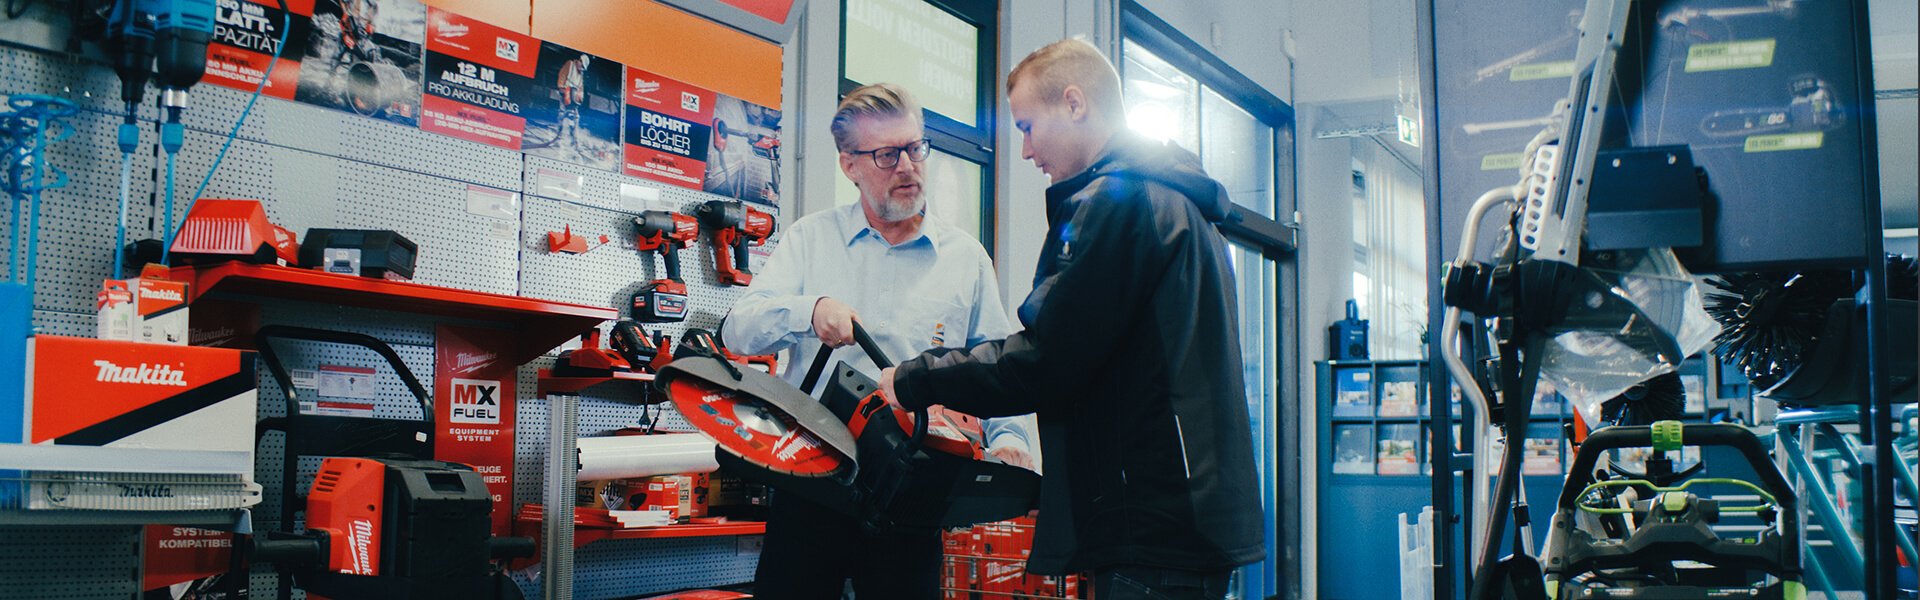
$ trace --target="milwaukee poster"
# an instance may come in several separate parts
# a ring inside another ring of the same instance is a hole
[[[361,115],[409,125],[418,123],[421,76],[420,58],[427,8],[416,0],[309,0],[311,22],[302,52],[294,57],[299,63],[297,88],[294,96],[297,101],[353,112]],[[289,52],[296,47],[289,41]]]
[[[208,46],[205,82],[250,92],[257,88],[280,44],[284,29],[286,46],[278,63],[272,67],[271,81],[262,90],[263,95],[292,100],[295,96],[308,41],[312,34],[313,0],[287,0],[288,11],[281,11],[277,0],[218,0],[214,34]]]
[[[625,122],[625,160],[623,170],[629,175],[697,190],[704,189],[711,123],[715,99],[713,92],[630,67],[627,71],[627,110]]]
[[[442,325],[436,328],[434,393],[436,431],[434,444],[436,459],[472,466],[483,478],[493,498],[493,532],[497,535],[509,535],[513,488],[512,484],[514,453],[514,392],[517,380],[516,366],[492,349],[507,348],[516,343],[510,331]]]
[[[426,48],[426,79],[421,100],[423,130],[516,151],[521,149],[526,123],[525,115],[540,47],[534,38],[442,10],[430,9]]]
[[[525,153],[612,171],[617,169],[620,158],[620,112],[623,99],[623,64],[549,42],[541,42],[538,65],[524,115],[526,120],[523,148]]]
[[[703,187],[704,191],[769,206],[778,206],[779,161],[781,147],[779,135],[781,112],[722,94],[716,94]]]

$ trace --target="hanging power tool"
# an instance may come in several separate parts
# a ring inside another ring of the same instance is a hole
[[[763,245],[775,230],[773,215],[747,206],[743,202],[728,200],[712,200],[704,203],[697,209],[696,214],[701,224],[712,231],[715,267],[721,283],[745,287],[751,284],[752,274],[749,269],[749,247]]]
[[[695,218],[677,212],[649,210],[634,219],[637,228],[636,247],[641,252],[660,252],[665,269],[665,277],[651,281],[631,297],[632,316],[635,320],[652,323],[677,322],[684,320],[687,311],[688,289],[680,273],[678,251],[693,242],[698,237],[699,223]]]

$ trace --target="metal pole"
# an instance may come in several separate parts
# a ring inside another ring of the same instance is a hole
[[[573,509],[578,463],[577,450],[578,396],[563,394],[551,394],[547,396],[549,421],[547,462],[543,490],[542,544],[544,551],[542,570],[543,597],[547,600],[573,600],[574,526]]]
[[[1451,350],[1452,339],[1429,334],[1427,343],[1429,359],[1425,366],[1433,448],[1429,459],[1432,465],[1431,500],[1435,515],[1432,528],[1433,568],[1432,594],[1435,600],[1448,600],[1454,597],[1455,589],[1453,536],[1458,518],[1453,502],[1455,468],[1450,407],[1450,379],[1439,358]],[[1417,51],[1421,108],[1423,194],[1425,210],[1428,281],[1428,331],[1433,331],[1433,324],[1445,318],[1446,313],[1437,269],[1447,260],[1439,228],[1444,221],[1441,205],[1441,170],[1439,166],[1438,141],[1436,52],[1434,0],[1416,0]]]

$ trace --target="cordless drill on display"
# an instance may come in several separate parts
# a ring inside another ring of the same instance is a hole
[[[665,277],[651,281],[631,297],[632,316],[635,320],[653,323],[684,321],[688,299],[688,289],[681,276],[677,252],[688,245],[698,236],[699,224],[694,218],[676,212],[664,211],[646,211],[634,219],[637,229],[636,248],[642,252],[659,251],[665,266]]]
[[[700,223],[711,230],[715,256],[715,265],[720,281],[728,285],[746,286],[751,284],[752,274],[749,269],[749,247],[763,245],[775,230],[773,215],[747,206],[741,202],[729,200],[712,200],[704,203],[696,211]]]

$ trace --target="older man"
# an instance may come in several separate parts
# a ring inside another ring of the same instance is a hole
[[[852,327],[856,319],[895,361],[931,348],[962,347],[1011,333],[989,258],[978,241],[925,211],[924,162],[930,155],[919,105],[905,89],[885,83],[859,87],[842,100],[831,125],[842,171],[860,191],[859,203],[803,217],[791,226],[753,284],[735,304],[721,331],[729,347],[751,354],[794,348],[783,377],[798,384],[820,347],[835,348],[833,356],[877,376],[878,369],[853,343]],[[756,598],[835,599],[849,577],[861,599],[936,599],[942,548],[937,533],[864,535],[856,522],[799,498],[776,496],[756,579]],[[988,452],[1006,462],[1030,467],[1025,421],[1018,419],[988,419],[983,425]]]
[[[1041,251],[1037,285],[1019,309],[1024,331],[961,350],[931,351],[882,374],[881,384],[891,398],[907,408],[940,405],[980,416],[1036,412],[1048,464],[1029,571],[1045,574],[1094,571],[1094,591],[1101,600],[1223,599],[1233,567],[1264,559],[1258,489],[1241,367],[1233,270],[1217,225],[1227,214],[1231,203],[1223,186],[1206,176],[1193,153],[1132,135],[1127,130],[1118,76],[1108,60],[1084,40],[1065,40],[1042,48],[1021,61],[1007,78],[1012,117],[1023,138],[1023,154],[1054,181],[1045,194],[1049,232]]]

